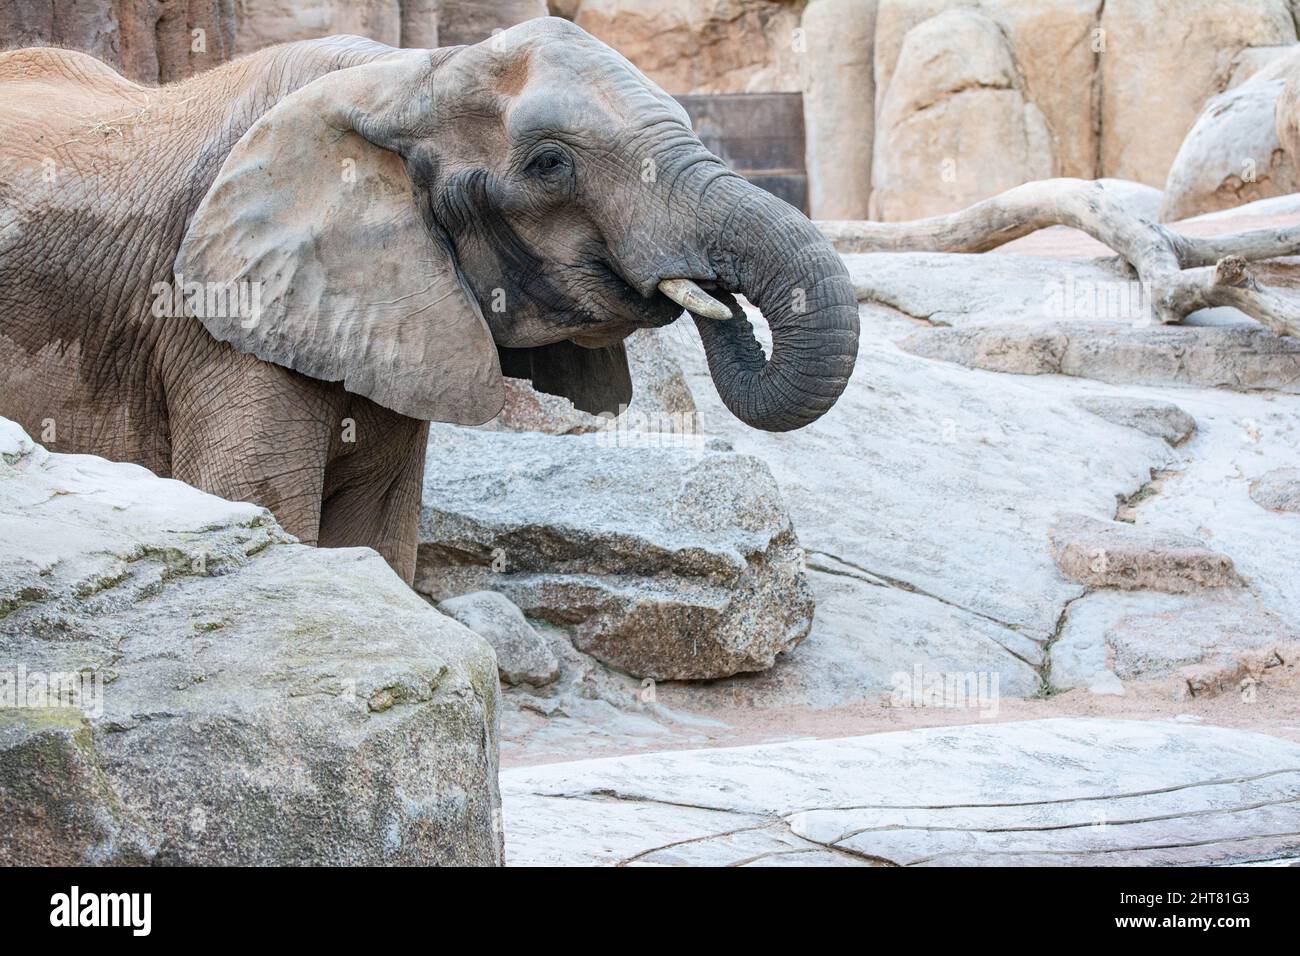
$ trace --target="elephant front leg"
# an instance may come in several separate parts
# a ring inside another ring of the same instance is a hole
[[[205,362],[196,363],[189,377],[168,387],[167,400],[172,453],[172,476],[228,500],[249,501],[270,509],[282,527],[308,545],[319,543],[325,467],[340,402],[319,385],[290,371],[222,347],[223,353]]]
[[[326,468],[319,541],[322,547],[347,547],[364,546],[374,548],[409,585],[414,579],[428,423],[401,416],[357,395],[352,397],[343,429],[335,437],[330,461]]]

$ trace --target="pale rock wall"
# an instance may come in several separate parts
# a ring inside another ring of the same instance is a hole
[[[1106,47],[1100,58],[1101,167],[1103,175],[1161,186],[1180,146],[1206,100],[1221,89],[1220,82],[1235,56],[1244,48],[1296,43],[1298,29],[1289,0],[1129,0],[1106,5],[1100,21]]]
[[[477,43],[489,37],[494,31],[507,28],[530,19],[548,15],[547,0],[440,0],[439,7],[438,45],[449,46]],[[411,0],[402,0],[404,9]]]
[[[1052,177],[1055,167],[1051,137],[1043,112],[1029,98],[1006,33],[991,19],[975,9],[953,9],[921,22],[905,34],[893,71],[879,105],[873,171],[872,218],[903,219],[943,213],[1027,181]]]
[[[394,46],[402,45],[403,5],[397,0],[238,0],[238,30],[237,49],[239,53],[251,52],[273,44],[336,34],[352,34],[367,37]]]
[[[1008,0],[879,0],[874,59],[877,119],[872,210],[882,219],[904,219],[957,209],[1020,182],[1049,175],[1096,177],[1097,120],[1091,81],[1097,59],[1091,48],[1098,4],[1093,0],[1044,0],[1030,4]],[[975,17],[981,18],[984,29],[974,30]]]
[[[800,68],[796,42],[803,3],[786,0],[663,0],[651,4],[641,0],[562,0],[551,4],[552,12],[566,17],[624,54],[652,79],[671,93],[798,92],[801,88]]]
[[[875,125],[873,58],[876,12],[875,3],[862,0],[811,0],[802,15],[804,55],[800,58],[806,138],[805,158],[809,185],[809,211],[817,219],[866,219],[869,209],[871,159]]]
[[[235,48],[236,0],[68,0],[54,4],[47,0],[6,0],[0,7],[0,49],[40,46],[56,46],[80,50],[96,56],[135,81],[149,85],[176,81],[230,60]]]

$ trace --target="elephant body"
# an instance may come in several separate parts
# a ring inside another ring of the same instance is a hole
[[[681,109],[623,59],[569,23],[536,20],[472,47],[402,52],[357,37],[336,37],[269,48],[170,87],[140,88],[86,54],[44,48],[0,53],[0,410],[53,450],[131,461],[224,497],[263,504],[300,540],[327,546],[374,546],[407,581],[413,576],[427,421],[483,422],[500,410],[503,373],[523,377],[589,411],[614,410],[632,394],[621,342],[635,328],[664,326],[690,304],[723,400],[758,428],[799,428],[829,408],[846,381],[857,349],[856,303],[842,264],[805,218],[732,174],[698,144]],[[742,291],[758,303],[773,326],[774,352],[767,361],[729,293]]]
[[[241,352],[214,338],[188,317],[155,318],[150,312],[157,283],[169,283],[187,225],[233,145],[262,114],[283,97],[326,73],[365,63],[388,49],[350,37],[277,46],[178,85],[156,89],[139,87],[88,55],[53,48],[0,53],[0,83],[7,95],[0,117],[9,169],[4,174],[1,261],[0,410],[54,450],[130,461],[233,500],[250,500],[270,508],[287,531],[312,544],[374,546],[408,581],[413,574],[426,424],[349,393],[337,382],[320,381]]]

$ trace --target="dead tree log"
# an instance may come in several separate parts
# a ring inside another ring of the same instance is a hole
[[[822,221],[817,225],[841,253],[925,251],[979,254],[1047,227],[1060,225],[1078,229],[1114,250],[1145,286],[1154,320],[1164,323],[1179,323],[1190,311],[1211,306],[1233,306],[1280,334],[1300,335],[1300,297],[1262,285],[1248,268],[1249,261],[1300,255],[1300,226],[1286,226],[1204,238],[1184,236],[1125,210],[1120,198],[1102,182],[1063,178],[1026,183],[954,213],[906,222]]]

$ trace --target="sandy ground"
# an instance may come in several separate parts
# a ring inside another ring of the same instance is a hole
[[[1178,697],[1178,684],[1165,683],[1145,686],[1129,684],[1124,696],[1105,696],[1078,689],[1043,698],[1009,698],[999,701],[995,713],[960,709],[892,707],[885,703],[861,702],[841,707],[817,710],[798,707],[767,709],[728,707],[694,712],[676,704],[673,687],[660,688],[657,701],[681,716],[695,715],[726,726],[692,725],[688,739],[651,741],[642,746],[602,746],[587,755],[571,746],[554,751],[533,747],[502,752],[502,766],[522,766],[663,750],[740,746],[805,738],[835,738],[939,726],[986,722],[1034,720],[1058,717],[1100,717],[1136,720],[1181,720],[1264,733],[1300,742],[1300,662],[1291,662],[1271,670],[1267,679],[1254,689],[1253,700],[1235,692],[1209,697]]]

